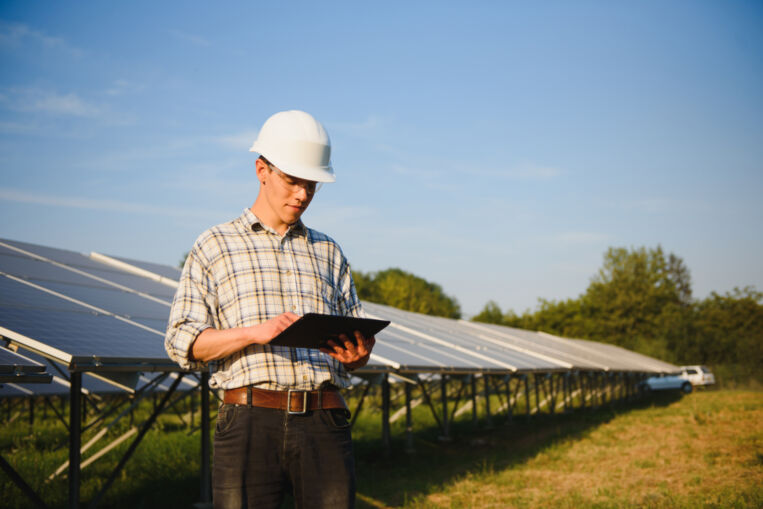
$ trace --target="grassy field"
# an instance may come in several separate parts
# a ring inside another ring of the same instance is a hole
[[[405,507],[409,508],[494,507],[668,507],[763,507],[763,393],[739,391],[699,391],[687,396],[661,394],[649,402],[630,407],[539,419],[498,428],[490,432],[463,434],[456,442],[445,445],[418,439],[417,453],[412,459],[400,455],[385,460],[361,459],[360,507]]]
[[[469,417],[453,424],[453,441],[441,443],[430,413],[420,406],[415,413],[415,454],[404,453],[403,422],[394,423],[391,453],[383,454],[379,438],[379,413],[368,404],[355,426],[359,508],[545,507],[763,507],[763,391],[699,391],[682,398],[676,394],[662,394],[643,402],[553,416],[518,417],[508,426],[501,415],[493,419],[494,428],[486,430],[483,421],[475,428]],[[190,507],[199,496],[199,432],[189,432],[176,414],[166,414],[148,435],[106,496],[102,507]],[[39,418],[31,432],[21,417],[0,427],[0,452],[52,507],[66,507],[68,498],[65,476],[46,482],[46,477],[67,459],[66,429],[52,418]],[[96,493],[126,447],[126,443],[82,472],[82,501],[88,501]],[[13,508],[29,507],[28,502],[4,474],[0,472],[0,489],[4,497],[1,506]],[[113,432],[114,437],[128,430],[130,423],[120,423]]]

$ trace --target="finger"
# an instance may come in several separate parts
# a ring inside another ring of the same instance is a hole
[[[282,317],[290,324],[296,321],[300,318],[300,316],[292,312],[286,312],[281,315],[281,317]]]
[[[343,346],[346,351],[352,354],[356,351],[356,346],[353,341],[350,340],[348,336],[344,334],[340,334],[339,336],[339,340],[341,341]]]
[[[359,331],[355,331],[355,336],[357,340],[357,351],[360,357],[364,356],[370,352],[369,343],[370,338],[365,338],[363,334]]]

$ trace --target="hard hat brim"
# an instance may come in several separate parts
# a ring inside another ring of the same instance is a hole
[[[270,150],[260,147],[256,140],[248,151],[260,154],[280,170],[288,175],[295,177],[317,182],[328,183],[336,182],[336,178],[331,164],[323,166],[313,166],[301,165],[294,162],[286,161],[274,154],[269,154]]]

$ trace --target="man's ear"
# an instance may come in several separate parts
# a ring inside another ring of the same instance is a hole
[[[255,168],[257,177],[261,184],[264,184],[267,178],[269,168],[261,158],[258,158],[255,163]]]

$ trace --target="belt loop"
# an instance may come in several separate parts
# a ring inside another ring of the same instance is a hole
[[[246,388],[247,398],[247,406],[251,407],[252,405],[252,388],[251,386],[247,386]]]

